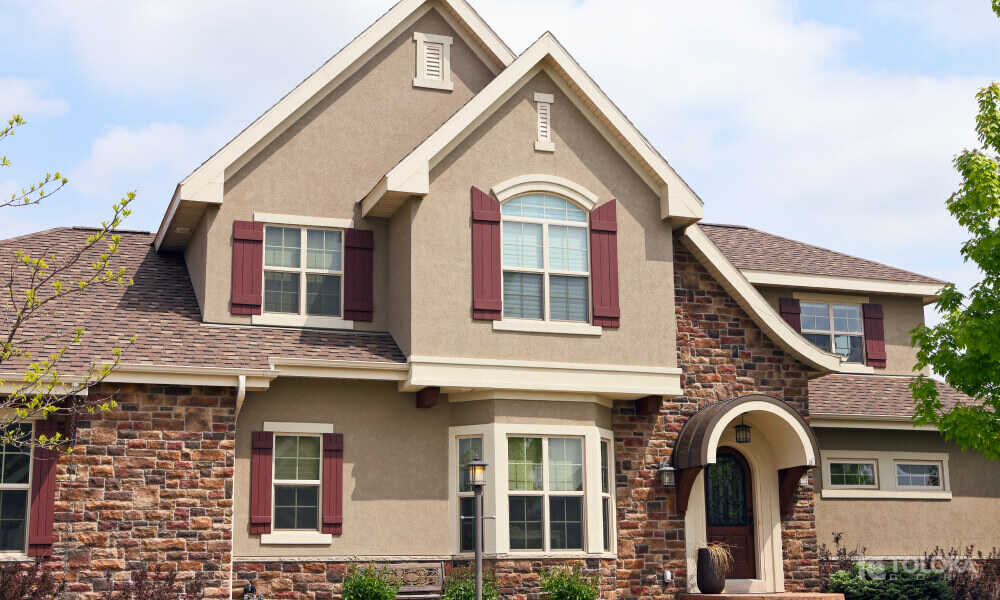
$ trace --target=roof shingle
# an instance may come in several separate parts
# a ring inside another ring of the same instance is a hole
[[[700,227],[711,240],[736,267],[742,270],[752,270],[793,273],[920,283],[943,284],[947,282],[912,272],[775,235],[744,226],[709,224],[702,223]]]
[[[405,363],[406,359],[389,333],[380,332],[336,331],[204,324],[182,255],[156,254],[151,245],[154,236],[146,232],[118,232],[121,236],[121,246],[113,265],[124,266],[135,283],[131,287],[120,285],[96,287],[83,294],[61,299],[53,303],[45,318],[31,319],[21,331],[32,339],[26,344],[37,356],[52,352],[64,346],[76,326],[86,329],[81,343],[72,346],[60,362],[59,372],[64,375],[85,373],[92,361],[109,361],[113,347],[121,347],[132,334],[137,336],[136,342],[123,353],[123,364],[269,369],[268,357],[300,358],[391,363]],[[37,256],[54,252],[57,258],[79,247],[94,230],[79,228],[58,228],[0,241],[0,272],[9,273],[15,250],[20,249]],[[9,330],[10,312],[4,306],[0,313],[0,331]],[[24,363],[3,363],[0,371],[11,372],[23,369]],[[86,260],[77,268],[84,269],[92,261]],[[57,336],[43,341],[43,336]]]
[[[902,376],[831,374],[811,380],[808,385],[810,415],[853,415],[873,417],[909,417],[913,415],[914,403],[909,385],[915,377]],[[971,402],[971,399],[942,382],[936,382],[940,398],[945,407],[950,407],[959,402]]]

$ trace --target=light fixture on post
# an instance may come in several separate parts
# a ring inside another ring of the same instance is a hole
[[[745,424],[742,416],[739,424],[735,425],[735,435],[737,443],[750,443],[751,439],[751,427]]]
[[[477,457],[467,464],[468,479],[474,491],[474,502],[475,506],[474,527],[475,573],[475,600],[482,600],[482,530],[483,512],[482,508],[483,488],[486,483],[486,471],[487,463]]]
[[[666,488],[672,488],[676,486],[676,470],[666,461],[662,461],[658,467],[658,473],[662,486]]]

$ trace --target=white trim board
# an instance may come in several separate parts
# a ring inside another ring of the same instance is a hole
[[[565,78],[575,87],[566,94],[585,115],[599,115],[598,129],[644,179],[660,198],[661,219],[676,218],[683,222],[694,222],[703,216],[702,201],[569,54],[550,32],[546,32],[436,131],[387,173],[362,202],[362,215],[389,217],[398,205],[397,199],[409,196],[426,196],[429,192],[430,170],[459,143],[496,110],[531,77],[545,70],[558,84]]]
[[[877,294],[921,296],[926,304],[936,299],[945,284],[939,284],[912,282],[904,282],[870,279],[769,271],[753,270],[740,270],[748,281],[756,285],[782,287],[845,291],[846,292],[860,292]]]
[[[522,194],[533,192],[547,192],[562,196],[575,202],[588,211],[592,210],[600,201],[598,195],[578,183],[561,177],[545,174],[527,174],[508,179],[492,186],[491,190],[501,204],[510,199]]]
[[[514,61],[515,55],[499,37],[465,0],[400,0],[392,8],[203,163],[179,183],[154,240],[156,251],[163,243],[179,204],[184,201],[218,205],[223,202],[223,188],[226,177],[235,172],[323,98],[353,74],[405,29],[434,7],[457,32],[471,35],[470,46],[496,74]]]
[[[938,431],[933,425],[915,425],[910,417],[853,415],[825,414],[810,414],[810,425],[814,428],[865,429],[923,431]]]

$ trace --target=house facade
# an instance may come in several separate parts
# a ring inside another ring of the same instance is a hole
[[[726,541],[736,557],[729,593],[818,592],[820,547],[834,531],[880,555],[919,554],[930,547],[996,539],[969,511],[997,513],[1000,491],[981,475],[992,467],[909,424],[907,389],[914,357],[908,336],[944,282],[741,227],[702,224],[702,201],[549,32],[516,56],[464,0],[403,0],[178,184],[157,233],[123,232],[119,261],[133,275],[134,285],[96,295],[61,318],[83,320],[88,335],[63,358],[62,373],[81,372],[134,332],[139,338],[98,392],[116,397],[118,409],[68,422],[37,422],[38,434],[58,428],[74,438],[79,451],[54,461],[41,450],[0,486],[0,543],[8,561],[39,557],[65,573],[81,597],[100,589],[108,572],[120,578],[154,563],[207,579],[210,597],[237,596],[250,579],[270,598],[332,598],[351,560],[384,562],[402,575],[407,594],[434,595],[445,573],[472,559],[473,498],[462,467],[477,456],[488,462],[483,539],[487,563],[507,596],[535,594],[542,570],[572,564],[599,575],[603,598],[673,597],[696,592],[696,553],[709,541]],[[11,261],[14,248],[36,252],[81,243],[88,230],[56,229],[0,242],[0,260]]]

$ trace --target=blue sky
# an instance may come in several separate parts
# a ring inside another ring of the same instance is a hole
[[[977,275],[957,254],[964,236],[943,207],[957,183],[950,161],[961,148],[974,144],[975,91],[1000,76],[1000,21],[990,12],[988,0],[832,2],[741,2],[472,0],[473,4],[516,52],[549,28],[705,201],[707,222],[739,223],[968,285]],[[71,184],[43,206],[4,211],[0,218],[0,238],[58,225],[92,224],[102,219],[111,203],[131,189],[139,193],[128,228],[155,230],[176,183],[388,8],[389,2],[335,0],[243,3],[234,0],[81,2],[0,1],[9,27],[0,45],[6,58],[0,78],[0,113],[21,112],[30,123],[0,149],[15,165],[0,172],[0,190],[8,192],[50,169],[67,173]]]

